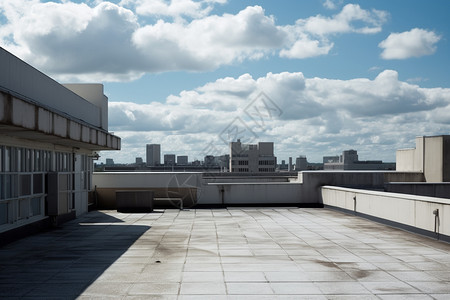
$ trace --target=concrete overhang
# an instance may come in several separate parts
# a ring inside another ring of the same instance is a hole
[[[21,99],[8,93],[0,91],[0,134],[8,136],[32,141],[45,142],[57,145],[87,149],[92,151],[109,150],[120,150],[121,146],[121,139],[118,137],[100,128],[95,127],[82,120],[73,118],[69,115],[53,111],[36,103]]]

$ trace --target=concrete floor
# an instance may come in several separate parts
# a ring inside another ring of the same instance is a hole
[[[181,210],[162,210],[147,214],[123,214],[112,211],[91,212],[52,231],[29,237],[0,248],[0,298],[65,299],[301,299],[434,299],[450,299],[450,245],[352,216],[324,209],[272,208]]]

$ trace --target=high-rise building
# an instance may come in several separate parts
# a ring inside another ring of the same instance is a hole
[[[274,172],[276,167],[276,158],[274,155],[273,146],[273,142],[260,142],[256,145],[257,144],[242,144],[238,138],[237,142],[230,142],[230,158],[229,163],[230,172]]]
[[[159,144],[147,144],[146,147],[146,162],[147,166],[157,166],[161,164],[161,145]]]

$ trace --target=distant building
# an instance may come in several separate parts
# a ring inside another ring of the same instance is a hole
[[[257,144],[242,144],[238,138],[237,142],[230,142],[230,153],[229,166],[230,172],[275,172],[276,164],[276,158],[274,155],[274,147],[273,142],[260,142]]]
[[[279,166],[279,170],[282,171],[286,171],[288,170],[288,166],[285,161],[286,160],[282,160],[280,165]]]
[[[215,163],[214,156],[212,155],[208,155],[204,157],[204,165],[207,167],[211,167],[215,165]]]
[[[325,162],[330,160],[326,160],[324,156],[324,169],[325,170],[395,170],[395,163],[384,163],[380,160],[375,160],[359,161],[357,151],[352,149],[343,151],[341,156],[339,157],[339,161],[336,163],[334,159],[333,162]],[[327,158],[333,158],[332,156]]]
[[[324,165],[326,163],[339,163],[340,159],[341,158],[337,155],[335,156],[323,156],[323,161]]]
[[[188,165],[188,156],[182,155],[184,156],[177,156],[177,162],[176,160],[177,165]]]
[[[161,145],[159,144],[147,144],[146,147],[146,160],[147,166],[157,166],[161,164]]]
[[[296,158],[295,170],[297,171],[301,171],[309,169],[308,168],[308,164],[306,156],[298,156],[300,157]]]
[[[174,166],[176,163],[176,158],[175,154],[165,154],[164,157],[164,165],[167,166]]]
[[[114,160],[110,158],[106,158],[106,160],[105,164],[108,166],[114,165]]]
[[[135,164],[139,165],[143,164],[143,159],[140,157],[136,157],[135,162]]]

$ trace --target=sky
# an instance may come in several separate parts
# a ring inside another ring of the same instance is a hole
[[[79,82],[104,84],[104,92],[109,100],[109,131],[122,138],[122,151],[101,151],[100,163],[111,157],[117,163],[133,163],[138,156],[145,160],[145,144],[161,144],[161,154],[189,155],[189,160],[203,160],[205,155],[220,155],[228,153],[228,143],[240,139],[242,143],[274,142],[274,150],[279,162],[305,154],[309,162],[321,162],[323,156],[338,155],[344,150],[357,149],[360,160],[379,160],[394,162],[396,149],[414,148],[416,136],[450,134],[450,23],[448,16],[450,0],[419,0],[397,1],[385,0],[348,1],[342,0],[277,1],[207,0],[134,0],[88,1],[0,0],[0,46],[61,83]]]

